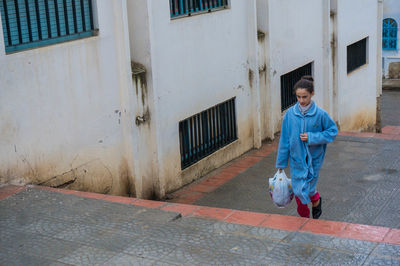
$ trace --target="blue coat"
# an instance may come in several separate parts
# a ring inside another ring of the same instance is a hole
[[[308,111],[304,116],[299,109],[299,103],[297,103],[288,110],[285,115],[283,121],[276,163],[276,168],[282,169],[287,168],[290,157],[290,172],[292,180],[292,185],[295,192],[304,189],[305,182],[310,182],[313,178],[318,178],[320,169],[323,163],[327,143],[332,142],[335,138],[338,132],[336,124],[330,117],[326,111],[320,108],[314,102]],[[299,134],[307,132],[308,138],[307,142],[302,141]],[[302,202],[307,201],[305,198]]]

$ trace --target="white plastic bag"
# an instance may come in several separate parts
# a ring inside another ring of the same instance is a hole
[[[275,205],[279,208],[283,208],[289,205],[291,201],[293,198],[293,190],[291,185],[291,181],[286,175],[284,171],[280,172],[279,173],[279,169],[274,176],[273,178],[269,178],[269,192],[272,199]]]

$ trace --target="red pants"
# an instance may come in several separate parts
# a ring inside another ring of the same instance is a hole
[[[297,205],[297,210],[298,214],[302,217],[309,218],[310,216],[310,210],[306,203],[304,205],[296,195],[295,197]],[[313,203],[318,201],[320,197],[319,193],[317,192],[316,194],[311,197],[310,198],[311,202]]]

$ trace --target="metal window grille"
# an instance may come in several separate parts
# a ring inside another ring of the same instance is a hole
[[[367,46],[367,38],[366,38],[347,46],[347,73],[349,73],[354,70],[363,65],[366,64],[366,60],[367,52],[366,48]]]
[[[397,36],[398,28],[397,24],[395,20],[390,18],[388,18],[383,20],[382,42],[383,51],[384,50],[396,50],[397,48]]]
[[[184,169],[232,142],[237,139],[235,103],[235,97],[225,102],[204,111],[184,120],[179,123],[180,152],[181,154],[181,168]]]
[[[93,35],[94,26],[93,23],[93,9],[91,0],[0,0],[0,8],[3,30],[6,52],[11,52],[31,48]]]
[[[174,18],[184,16],[189,16],[195,13],[200,13],[209,12],[213,10],[226,8],[228,5],[228,0],[170,0],[170,12],[171,18]]]
[[[312,62],[286,74],[281,76],[281,111],[283,111],[287,109],[293,105],[297,102],[296,96],[293,91],[294,86],[296,82],[300,80],[302,76],[307,75],[312,75]]]

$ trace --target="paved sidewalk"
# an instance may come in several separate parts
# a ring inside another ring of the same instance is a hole
[[[347,222],[396,228],[400,228],[400,110],[399,105],[400,91],[384,91],[382,99],[382,134],[342,132],[333,143],[329,144],[325,161],[320,174],[318,189],[323,199],[323,213],[321,218],[326,220]],[[201,179],[169,195],[169,202],[182,203],[266,213],[298,216],[294,199],[289,206],[283,209],[279,209],[274,206],[268,194],[267,178],[273,176],[275,172],[275,162],[278,139],[271,143],[265,143],[260,150],[253,150],[232,161]]]
[[[247,265],[285,265],[289,264],[332,265],[400,265],[400,230],[381,227],[364,226],[346,223],[339,223],[285,216],[264,214],[169,203],[57,189],[32,187],[10,187],[0,188],[0,265]]]
[[[291,265],[295,264],[318,265],[400,265],[400,122],[397,108],[400,92],[384,93],[383,101],[383,134],[341,132],[341,136],[328,149],[327,159],[321,174],[319,189],[323,197],[323,214],[320,220],[298,218],[293,205],[280,210],[273,206],[267,192],[266,179],[274,173],[274,163],[277,142],[265,143],[261,149],[251,151],[211,173],[200,180],[172,194],[171,202],[164,202],[34,186],[21,187],[11,186],[0,187],[0,265],[211,265]]]

